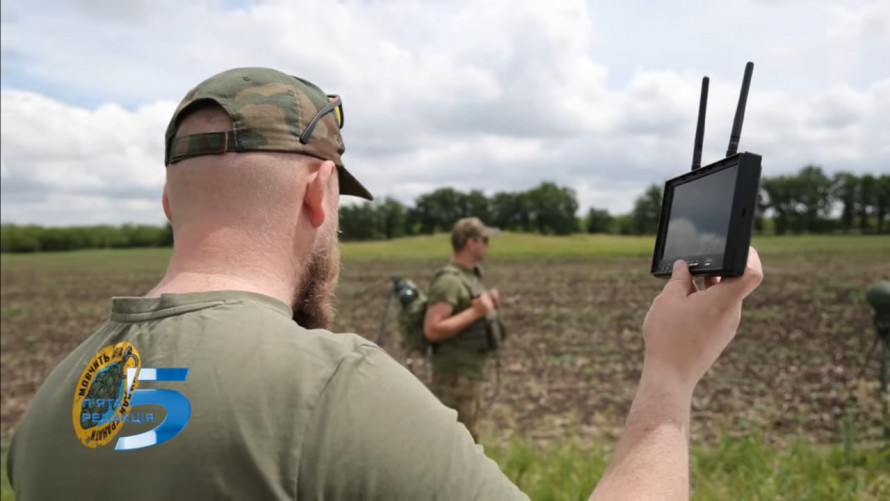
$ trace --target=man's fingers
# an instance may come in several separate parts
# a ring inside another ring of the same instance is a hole
[[[688,296],[696,291],[696,287],[686,262],[682,260],[677,260],[674,264],[672,274],[670,279],[664,288],[664,292],[681,293]]]
[[[721,281],[721,277],[705,277],[704,280],[705,289],[707,289],[715,285]]]
[[[747,265],[745,270],[742,276],[725,278],[711,289],[716,293],[722,295],[729,301],[739,301],[745,298],[761,283],[763,276],[762,265],[757,251],[752,247],[749,249]]]

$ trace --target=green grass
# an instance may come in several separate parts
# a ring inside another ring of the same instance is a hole
[[[14,495],[9,483],[7,475],[6,461],[9,442],[4,440],[0,449],[0,454],[2,454],[2,459],[0,459],[0,467],[2,467],[2,472],[0,472],[0,501],[10,501],[14,500]]]
[[[492,258],[515,259],[621,257],[649,257],[653,251],[654,236],[629,236],[577,234],[568,236],[546,236],[531,234],[505,232],[492,239],[490,254]],[[137,271],[164,270],[170,255],[170,249],[130,249],[126,250],[93,250],[23,254],[3,254],[0,258],[0,265],[26,264],[37,267],[90,269],[95,268]],[[831,235],[803,235],[799,236],[754,236],[753,245],[765,254],[853,252],[866,252],[878,250],[890,250],[890,236]],[[451,253],[449,234],[408,237],[384,241],[343,243],[341,249],[344,258],[358,260],[401,259],[446,259]]]
[[[784,447],[774,446],[755,436],[740,438],[723,437],[715,446],[693,447],[691,459],[691,499],[696,500],[782,500],[877,500],[890,499],[890,450],[874,448],[845,449],[842,445],[820,446],[801,440]],[[611,459],[611,454],[603,444],[583,444],[576,440],[569,440],[542,446],[518,439],[506,445],[486,446],[486,453],[498,462],[505,474],[534,500],[586,500]]]
[[[82,250],[62,252],[44,252],[17,254],[0,253],[0,266],[21,266],[43,270],[51,270],[68,269],[80,271],[100,270],[137,272],[158,270],[162,272],[166,267],[170,256],[171,248],[146,248],[144,249],[108,249]]]
[[[654,248],[654,236],[630,236],[577,234],[568,236],[547,236],[519,233],[503,233],[492,239],[490,254],[492,258],[579,258],[602,257],[650,257]],[[766,236],[754,237],[753,244],[761,252],[774,254],[781,253],[819,253],[839,251],[852,252],[885,249],[890,251],[890,236],[830,235],[802,235],[798,236]],[[415,259],[447,258],[451,252],[449,234],[439,234],[431,236],[410,237],[376,242],[345,243],[342,248],[343,257],[357,259],[384,259],[388,258]]]
[[[545,236],[533,234],[513,233],[503,233],[493,238],[489,254],[493,257],[520,258],[572,257],[609,256],[620,257],[645,255],[652,252],[653,241],[652,237],[630,237],[606,235],[595,235]],[[386,241],[346,243],[342,246],[343,257],[358,259],[382,259],[389,258],[414,259],[447,258],[451,253],[450,237],[447,233],[429,236],[409,237]]]
[[[713,447],[693,447],[691,458],[691,499],[696,500],[792,500],[871,501],[890,499],[890,449],[867,448],[849,449],[840,445],[820,446],[801,440],[784,447],[776,447],[755,436],[740,438],[725,437]],[[577,440],[567,440],[547,445],[537,445],[525,440],[518,439],[506,444],[485,446],[486,453],[499,464],[505,474],[535,501],[586,500],[611,459],[611,451],[603,444],[584,444]],[[6,475],[6,448],[8,443],[3,443],[2,501],[14,499]]]
[[[869,500],[890,499],[890,449],[873,447],[816,446],[802,439],[797,440],[782,449],[766,445],[756,437],[723,439],[716,447],[697,451],[692,460],[692,482],[695,488],[694,499],[750,499]]]
[[[505,446],[485,447],[486,454],[497,462],[505,474],[524,492],[533,500],[586,500],[594,488],[596,481],[602,474],[611,458],[604,446],[585,448],[576,441],[565,441],[544,446],[537,446],[523,439],[518,439]]]

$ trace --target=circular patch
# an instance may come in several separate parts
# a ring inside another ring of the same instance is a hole
[[[81,442],[87,447],[94,448],[107,444],[114,438],[123,426],[123,418],[128,412],[133,392],[138,384],[137,378],[141,365],[139,353],[133,345],[128,342],[122,342],[117,344],[106,346],[91,358],[77,382],[72,410],[73,425],[76,434]]]

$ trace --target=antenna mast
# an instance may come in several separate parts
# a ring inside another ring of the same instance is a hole
[[[703,145],[703,140],[707,103],[709,84],[709,79],[706,75],[702,80],[699,110],[694,143],[692,170],[695,170],[701,167],[701,157]]]
[[[726,157],[729,157],[736,154],[739,142],[744,116],[747,99],[751,78],[753,71],[753,62],[748,62],[746,65],[743,82],[737,107]]]

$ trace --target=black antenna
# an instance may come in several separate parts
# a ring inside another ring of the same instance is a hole
[[[739,142],[744,116],[746,104],[753,68],[753,62],[747,62],[745,70],[744,77],[734,121],[728,148],[726,156],[729,157],[736,154]]]
[[[694,143],[692,170],[695,170],[701,167],[701,157],[703,145],[703,140],[707,103],[709,84],[709,79],[706,75],[702,80],[699,110]]]

